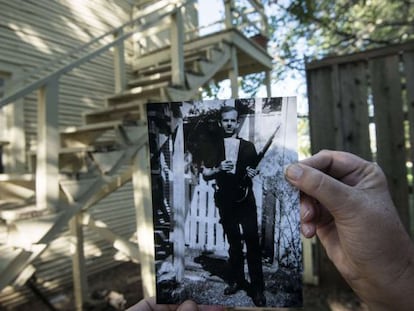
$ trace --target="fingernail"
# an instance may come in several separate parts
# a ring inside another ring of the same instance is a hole
[[[288,166],[286,170],[286,175],[289,179],[294,180],[299,180],[303,173],[303,169],[297,164],[292,164]]]
[[[302,232],[305,237],[308,238],[312,236],[312,227],[308,224],[302,224]]]

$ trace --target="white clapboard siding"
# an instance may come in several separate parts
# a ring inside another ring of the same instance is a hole
[[[0,0],[0,57],[0,72],[9,73],[12,77],[17,72],[9,72],[10,68],[16,68],[22,73],[26,73],[88,42],[94,38],[130,20],[131,12],[131,5],[127,0],[111,1],[102,0],[86,1],[65,0],[47,1],[12,1]],[[114,86],[113,51],[111,50],[72,71],[60,79],[59,100],[59,128],[82,125],[82,116],[84,112],[105,107],[105,97],[113,95]],[[41,283],[43,293],[50,297],[64,288],[72,288],[72,270],[71,253],[68,233],[65,229],[60,236],[34,263],[37,279]],[[93,207],[90,212],[93,217],[105,223],[110,230],[126,239],[135,238],[136,221],[131,183],[128,183]],[[120,264],[115,258],[118,252],[114,247],[89,229],[85,227],[85,252],[88,276]],[[24,130],[27,150],[36,150],[37,122],[37,93],[33,92],[23,99],[24,109]],[[0,292],[0,310],[6,309],[37,298],[25,287],[14,289],[9,287]],[[132,43],[126,43],[126,53],[132,55]],[[126,64],[127,75],[130,76],[132,72],[130,64]]]

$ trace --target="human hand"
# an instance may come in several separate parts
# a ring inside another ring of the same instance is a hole
[[[259,171],[255,169],[248,166],[247,168],[246,166],[246,173],[249,178],[254,178],[257,174],[258,176]]]
[[[197,305],[192,301],[188,300],[184,302],[180,305],[157,305],[154,296],[150,298],[144,299],[128,309],[126,311],[224,311],[224,308],[220,306],[215,306]]]
[[[234,163],[232,161],[228,160],[223,160],[220,164],[219,166],[219,170],[222,171],[228,172],[232,171],[234,167]]]
[[[318,236],[328,255],[342,275],[358,295],[374,310],[412,310],[414,299],[412,292],[414,285],[414,247],[399,218],[389,194],[384,174],[377,165],[345,152],[323,151],[297,164],[290,165],[286,171],[287,180],[302,191],[301,204],[302,231],[305,237]]]

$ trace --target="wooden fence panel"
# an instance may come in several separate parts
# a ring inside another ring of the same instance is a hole
[[[335,148],[335,135],[326,135],[336,132],[336,129],[334,123],[334,114],[332,104],[334,100],[331,77],[332,69],[327,67],[307,72],[308,80],[309,108],[309,114],[311,122],[310,125],[310,130],[312,142],[311,148],[313,154],[324,148]]]
[[[366,62],[351,63],[338,66],[338,86],[339,104],[335,107],[339,110],[337,122],[340,123],[340,131],[341,149],[354,153],[368,160],[372,160],[372,155],[370,146],[368,104],[367,106],[368,92]]]
[[[399,56],[398,54],[385,57],[377,58],[370,60],[370,69],[374,107],[374,117],[376,125],[377,161],[384,171],[388,181],[392,196],[404,224],[408,228],[409,221],[408,188],[405,149],[404,118],[401,82]]]
[[[410,204],[414,204],[412,189],[412,183],[407,176],[407,161],[414,163],[414,41],[402,44],[375,49],[353,54],[327,58],[306,64],[312,153],[324,148],[331,148],[353,152],[370,161],[371,155],[370,145],[374,147],[372,151],[377,161],[386,174],[393,199],[405,226],[410,228]],[[328,269],[329,262],[323,252],[319,255],[319,273],[321,285],[338,285],[338,279],[335,275],[334,269]],[[376,137],[370,136],[370,126],[375,127]],[[411,223],[414,224],[414,213],[411,217]],[[373,112],[367,111],[373,107]],[[409,124],[409,134],[406,129]]]
[[[190,248],[195,249],[213,251],[217,253],[226,253],[227,251],[228,245],[223,233],[223,229],[219,221],[219,216],[214,201],[214,190],[212,184],[213,181],[205,182],[200,175],[199,184],[195,187],[193,197],[190,204],[190,208],[186,220],[185,225],[186,231],[185,242]]]

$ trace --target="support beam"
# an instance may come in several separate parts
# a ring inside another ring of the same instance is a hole
[[[78,311],[82,311],[87,298],[88,293],[88,289],[86,271],[85,261],[84,254],[84,238],[82,224],[82,214],[78,213],[71,219],[69,223],[69,227],[71,238],[71,252],[72,256],[73,276],[73,289],[75,297],[75,309]]]
[[[141,269],[141,275],[144,297],[147,298],[155,295],[156,292],[155,287],[154,244],[153,216],[152,207],[150,183],[149,154],[148,145],[147,145],[139,150],[133,161],[133,184],[135,208],[136,212],[137,234],[139,249],[139,253]]]
[[[172,84],[175,86],[183,86],[185,82],[184,67],[184,27],[182,13],[181,9],[178,9],[171,17],[171,58],[172,80]]]
[[[125,56],[124,41],[119,41],[119,43],[118,44],[114,46],[114,67],[115,87],[115,91],[116,93],[120,93],[125,90],[126,86],[125,60]],[[123,29],[119,29],[117,33],[114,35],[115,39],[118,37],[122,37],[124,33],[123,34]]]
[[[237,98],[238,96],[238,79],[239,73],[238,68],[237,49],[235,45],[231,46],[231,59],[230,57],[231,65],[231,69],[229,72],[229,77],[231,84],[231,88],[232,98]]]
[[[60,145],[60,140],[58,126],[58,106],[59,82],[57,77],[54,79],[50,79],[49,83],[40,88],[38,98],[38,116],[37,153],[36,176],[36,197],[37,207],[39,210],[46,209],[55,209],[59,198],[58,161],[58,152]]]

